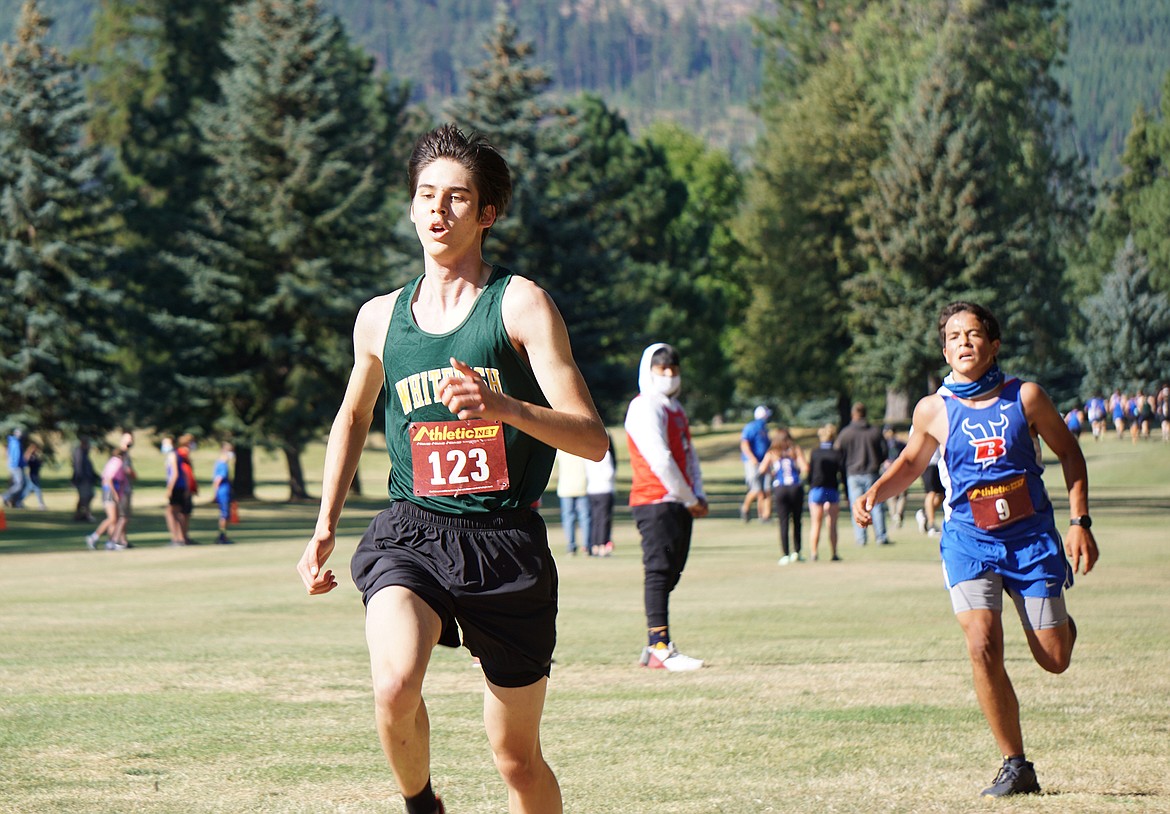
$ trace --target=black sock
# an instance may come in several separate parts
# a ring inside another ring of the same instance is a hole
[[[649,646],[653,647],[660,643],[665,645],[669,643],[669,635],[667,627],[648,628],[648,642]]]
[[[433,791],[430,779],[428,779],[427,783],[423,790],[413,796],[405,798],[406,814],[435,814],[438,809],[438,804],[437,799]]]
[[[1005,756],[1005,762],[1008,762],[1018,766],[1027,762],[1026,759],[1025,754],[1022,753],[1018,755]]]

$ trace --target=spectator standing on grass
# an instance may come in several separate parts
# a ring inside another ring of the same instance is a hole
[[[809,459],[809,503],[811,532],[810,545],[811,557],[815,562],[819,557],[819,544],[822,521],[826,521],[832,561],[839,561],[838,548],[838,522],[841,492],[844,488],[844,467],[840,453],[834,446],[837,429],[832,423],[823,425],[817,432],[819,444],[812,452]]]
[[[805,560],[801,550],[801,518],[804,506],[804,486],[803,479],[808,470],[808,463],[803,451],[793,440],[788,430],[783,428],[772,431],[770,447],[759,464],[759,469],[766,477],[772,492],[772,504],[778,516],[781,556],[777,564],[784,566]],[[792,538],[791,550],[789,540],[790,526]]]
[[[937,322],[944,359],[952,367],[942,389],[918,402],[913,415],[914,431],[902,456],[852,507],[856,521],[867,526],[873,506],[918,478],[936,449],[942,450],[948,516],[940,540],[943,574],[967,645],[977,699],[1004,760],[995,781],[981,793],[992,798],[1040,792],[1034,767],[1025,754],[1017,696],[1006,670],[1002,613],[1005,592],[1014,603],[1035,661],[1048,672],[1061,673],[1069,666],[1078,631],[1066,609],[1065,593],[1079,567],[1086,575],[1098,560],[1098,549],[1090,527],[1087,470],[1082,451],[1044,390],[1037,384],[1003,376],[996,362],[1001,343],[999,323],[988,310],[973,303],[955,302],[942,309]],[[1068,495],[1070,523],[1063,548],[1043,479],[1039,440],[1060,460]]]
[[[556,456],[557,480],[556,492],[560,503],[562,527],[566,543],[566,552],[575,556],[578,550],[577,536],[580,532],[580,547],[588,555],[592,553],[590,544],[591,534],[590,506],[587,488],[586,462],[584,458],[558,450]]]
[[[590,553],[594,556],[610,556],[614,548],[612,537],[613,511],[616,487],[616,459],[612,437],[609,437],[609,446],[605,455],[597,462],[586,460],[586,491],[588,496],[590,515]]]
[[[770,519],[772,490],[769,486],[766,474],[761,471],[760,464],[771,444],[767,423],[772,414],[771,410],[762,404],[754,409],[753,420],[742,429],[740,441],[741,458],[743,462],[745,484],[747,492],[740,509],[740,517],[745,523],[750,520],[751,505],[755,502],[758,518],[763,522]]]
[[[17,508],[22,507],[25,488],[25,465],[23,435],[21,428],[14,428],[7,438],[7,447],[8,465],[11,481],[11,485],[2,498],[6,506]]]
[[[1154,394],[1146,395],[1139,393],[1137,408],[1137,420],[1140,425],[1140,437],[1144,440],[1149,440],[1150,436],[1151,428],[1155,418],[1154,399]]]
[[[1162,442],[1170,442],[1170,383],[1164,383],[1158,393],[1155,408],[1160,423]]]
[[[1094,441],[1099,441],[1106,433],[1107,406],[1104,399],[1098,391],[1085,403],[1085,413],[1091,429]]]
[[[25,452],[25,461],[27,469],[27,474],[25,490],[22,499],[31,495],[36,495],[39,510],[47,510],[41,486],[41,471],[43,464],[43,457],[40,450],[40,445],[30,440]]]
[[[133,493],[137,475],[133,462],[131,452],[134,445],[134,438],[133,433],[127,431],[122,433],[119,444],[120,456],[122,460],[122,466],[123,488],[119,495],[118,517],[114,534],[116,544],[122,548],[128,548],[132,547],[128,539],[128,525],[133,512]]]
[[[184,513],[189,516],[192,499],[186,475],[172,438],[168,436],[162,439],[159,450],[164,454],[165,496],[166,504],[164,510],[166,525],[169,533],[171,546],[187,545],[183,524]]]
[[[1079,407],[1074,405],[1064,416],[1064,420],[1072,435],[1079,440],[1083,430],[1084,420],[1083,415]]]
[[[409,814],[443,814],[430,779],[430,724],[422,692],[433,647],[465,645],[479,661],[485,683],[483,720],[494,761],[508,791],[509,813],[560,814],[562,803],[559,785],[541,750],[540,726],[556,637],[557,576],[544,522],[531,507],[547,487],[557,448],[594,460],[603,456],[607,437],[573,357],[566,326],[548,294],[529,280],[483,261],[482,246],[488,231],[504,212],[512,194],[510,171],[502,156],[481,136],[468,137],[449,124],[420,136],[409,159],[410,216],[423,251],[423,274],[403,288],[372,299],[360,309],[354,328],[354,366],[326,448],[319,519],[296,569],[310,595],[328,593],[338,584],[326,563],[334,548],[338,522],[384,386],[391,506],[374,519],[351,559],[351,574],[364,600],[378,734]]]
[[[641,537],[644,576],[643,589],[648,641],[640,656],[641,666],[672,671],[690,671],[702,668],[703,661],[680,653],[670,635],[668,599],[679,581],[689,555],[694,520],[709,514],[698,458],[691,437],[688,417],[677,397],[682,385],[679,352],[669,344],[655,343],[644,350],[639,367],[639,393],[628,406],[625,422],[632,475],[630,498],[631,513]]]
[[[78,493],[78,499],[73,520],[83,522],[94,522],[94,517],[91,510],[91,505],[97,483],[97,473],[91,458],[91,442],[89,436],[81,435],[73,448],[71,457],[72,469],[71,483]]]
[[[221,446],[220,454],[214,466],[213,473],[212,491],[219,510],[219,533],[216,544],[230,544],[234,542],[227,535],[227,529],[231,518],[232,500],[233,496],[230,474],[230,466],[235,457],[234,446],[229,442],[224,442]]]
[[[1114,390],[1110,397],[1109,404],[1109,410],[1118,439],[1123,441],[1125,426],[1125,406],[1127,399],[1119,390]]]
[[[867,407],[859,402],[852,406],[851,423],[841,430],[834,445],[841,453],[844,465],[849,499],[851,504],[870,488],[877,479],[883,462],[886,458],[886,446],[880,429],[870,424],[867,418]],[[875,538],[879,545],[889,544],[886,520],[885,502],[875,505],[872,513]],[[854,520],[853,525],[856,545],[866,546],[867,538],[866,529]]]
[[[882,429],[882,434],[886,448],[886,457],[880,466],[883,473],[897,458],[905,447],[905,443],[899,439],[893,427],[885,424]],[[890,516],[896,528],[901,528],[904,521],[905,506],[907,501],[907,492],[905,491],[890,500]]]
[[[119,536],[124,527],[119,523],[126,493],[129,487],[129,471],[125,464],[126,452],[121,446],[111,453],[101,473],[102,500],[105,517],[94,531],[84,539],[89,550],[95,550],[103,535],[109,537],[105,546],[106,550],[124,550],[130,547],[128,542]]]

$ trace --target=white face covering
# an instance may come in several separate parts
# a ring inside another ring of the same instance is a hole
[[[161,445],[160,449],[164,455],[168,454],[174,450],[173,444],[164,441]]]
[[[675,396],[681,388],[681,375],[669,376],[651,372],[650,379],[652,388],[657,392],[670,397]]]

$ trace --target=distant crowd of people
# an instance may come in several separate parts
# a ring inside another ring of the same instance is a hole
[[[1162,442],[1170,442],[1170,383],[1164,383],[1154,392],[1147,393],[1140,389],[1131,394],[1116,388],[1107,398],[1100,392],[1094,394],[1083,407],[1075,406],[1064,415],[1065,423],[1073,434],[1079,438],[1086,428],[1090,430],[1095,441],[1099,441],[1108,435],[1110,427],[1115,432],[1118,440],[1125,440],[1127,433],[1132,443],[1151,439],[1154,428],[1159,428]]]
[[[83,539],[88,549],[124,550],[133,547],[126,533],[133,512],[132,498],[138,474],[131,455],[135,441],[133,432],[123,432],[99,474],[92,460],[92,439],[81,435],[71,452],[71,483],[78,496],[72,519],[78,522],[98,522],[92,510],[92,502],[100,486],[103,515],[98,526]],[[176,446],[171,436],[162,438],[160,450],[164,458],[166,507],[165,519],[172,546],[197,544],[190,536],[190,520],[198,487],[190,455],[195,448],[194,435],[184,433]],[[2,498],[6,507],[23,508],[27,498],[36,498],[40,510],[46,510],[40,479],[43,457],[41,445],[28,437],[22,428],[14,428],[6,439],[11,485]],[[234,446],[225,441],[214,468],[211,488],[219,513],[218,544],[231,544],[226,530],[235,512],[229,464],[234,460]]]

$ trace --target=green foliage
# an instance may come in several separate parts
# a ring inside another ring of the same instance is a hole
[[[1137,112],[1122,158],[1125,173],[1114,186],[1109,214],[1113,221],[1105,224],[1106,233],[1114,238],[1124,229],[1133,236],[1134,244],[1149,257],[1152,286],[1170,294],[1170,70],[1166,75],[1159,119],[1150,119],[1142,109]]]
[[[0,299],[0,409],[9,423],[43,431],[92,431],[109,427],[120,405],[134,394],[115,391],[112,378],[113,330],[119,316],[119,297],[105,277],[115,219],[101,176],[101,156],[96,147],[83,143],[82,135],[88,113],[78,69],[45,41],[51,23],[35,0],[25,0],[16,31],[16,42],[4,45],[0,74],[0,287],[5,293]]]
[[[845,389],[844,355],[850,343],[846,328],[847,305],[841,284],[858,269],[853,224],[862,197],[870,186],[869,167],[883,149],[879,124],[849,64],[835,57],[810,74],[797,95],[764,110],[767,126],[758,146],[756,168],[747,185],[746,207],[737,232],[751,255],[745,262],[752,284],[744,323],[733,339],[735,365],[743,398],[779,402],[834,395]]]
[[[1061,132],[1058,137],[1063,151],[1085,159],[1101,180],[1116,177],[1124,167],[1119,159],[1124,148],[1132,117],[1139,108],[1156,109],[1165,94],[1161,87],[1163,77],[1170,66],[1170,5],[1152,0],[1133,2],[1100,2],[1096,0],[1068,0],[1069,46],[1065,62],[1054,72],[1068,92],[1071,114],[1076,126]],[[1103,270],[1108,268],[1111,251],[1103,262]]]
[[[1132,391],[1143,390],[1151,393],[1170,371],[1170,296],[1153,288],[1148,263],[1130,237],[1116,255],[1111,273],[1105,277],[1099,293],[1085,300],[1082,309],[1087,325],[1082,358],[1085,366],[1084,390],[1108,392],[1116,388]]]
[[[383,288],[388,271],[382,250],[391,236],[383,212],[387,195],[394,191],[386,161],[399,122],[400,99],[388,89],[372,88],[371,61],[353,50],[338,20],[324,14],[315,0],[293,3],[252,0],[234,15],[225,50],[234,67],[220,78],[221,101],[201,108],[195,119],[214,167],[208,193],[199,201],[200,227],[187,233],[171,260],[185,276],[186,294],[204,316],[212,364],[202,370],[200,384],[221,408],[216,427],[254,444],[274,444],[287,452],[293,496],[305,495],[298,456],[301,446],[329,423],[352,359],[349,338],[357,305]]]
[[[124,210],[124,226],[118,237],[123,250],[114,272],[121,281],[128,311],[134,315],[122,328],[120,361],[124,378],[140,383],[142,396],[132,413],[135,423],[171,431],[210,428],[219,409],[206,388],[197,385],[199,369],[210,362],[211,331],[199,330],[204,320],[197,305],[183,294],[183,278],[163,257],[174,246],[175,236],[191,229],[196,218],[195,205],[203,193],[211,161],[203,152],[201,137],[194,120],[195,109],[220,97],[215,75],[229,65],[221,46],[231,9],[239,0],[202,0],[181,4],[152,0],[103,0],[85,56],[92,68],[89,90],[96,111],[89,128],[91,136],[113,156],[112,172]]]

